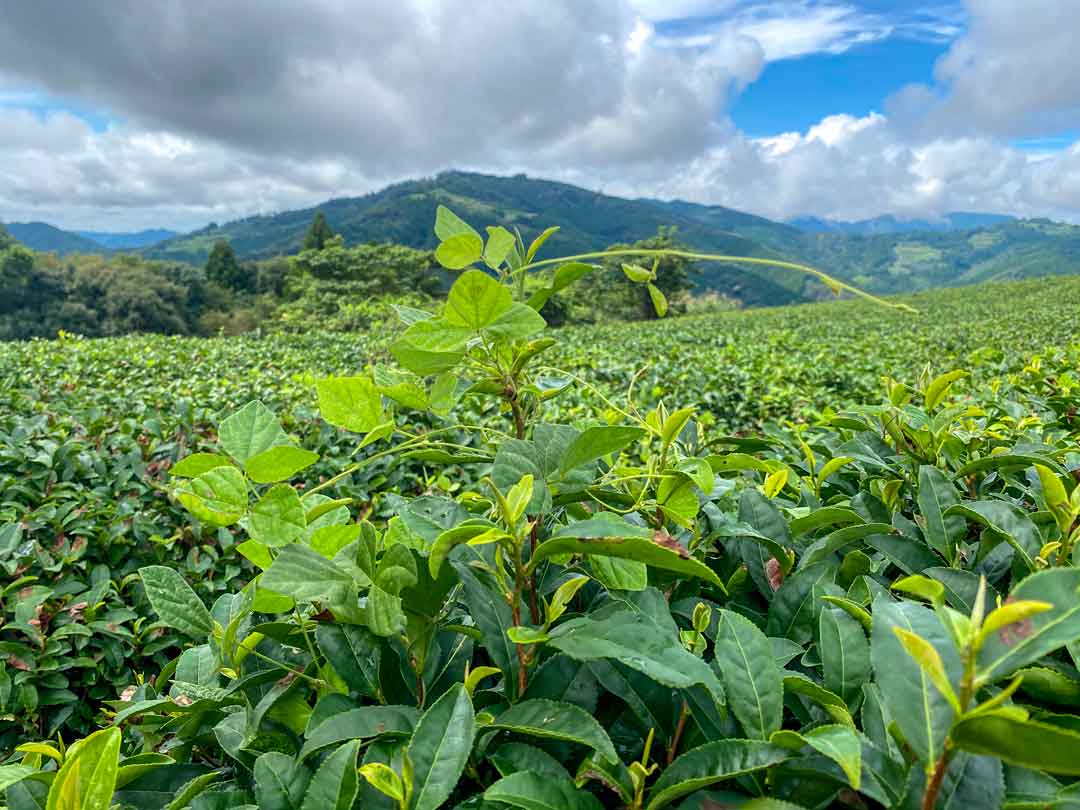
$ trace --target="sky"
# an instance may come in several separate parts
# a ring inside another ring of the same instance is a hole
[[[0,221],[44,220],[66,228],[120,231],[162,226],[186,230],[250,215],[295,209],[453,168],[558,179],[616,195],[680,199],[727,206],[778,219],[813,216],[850,220],[890,214],[903,218],[933,218],[951,211],[979,211],[1080,220],[1080,0],[340,0],[111,0],[107,3],[38,0],[7,5],[0,21]]]

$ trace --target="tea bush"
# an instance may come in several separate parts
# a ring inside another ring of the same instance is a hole
[[[848,303],[755,316],[758,332],[725,331],[723,318],[677,320],[645,331],[545,333],[542,290],[569,292],[600,256],[546,261],[503,228],[488,229],[487,239],[443,208],[436,223],[439,261],[460,273],[439,313],[401,307],[404,332],[362,340],[30,344],[6,387],[16,407],[4,421],[1,562],[14,580],[5,592],[3,703],[13,751],[0,773],[9,808],[554,808],[1070,807],[1079,770],[1080,538],[1080,345],[1046,346],[1071,322],[1075,282],[1022,288],[1053,303],[979,324],[940,318],[923,342],[898,340],[913,315]],[[62,413],[63,385],[80,387],[94,374],[104,381],[96,410]],[[988,295],[969,314],[1018,308]],[[76,744],[56,730],[102,726]],[[648,286],[651,270],[627,264],[626,277]],[[825,334],[816,359],[800,335]],[[62,385],[36,389],[32,368]],[[604,356],[584,336],[613,340]],[[261,401],[270,377],[281,399]],[[303,398],[313,384],[320,420]],[[187,403],[160,417],[161,404]]]

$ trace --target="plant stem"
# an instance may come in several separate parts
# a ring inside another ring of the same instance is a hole
[[[516,643],[515,647],[519,665],[518,682],[518,697],[520,698],[525,692],[527,685],[527,658],[524,645]],[[514,588],[511,607],[512,613],[512,622],[515,627],[521,626],[520,607],[520,585]]]
[[[528,582],[530,615],[533,624],[540,624],[540,617],[535,570],[533,570],[529,576]],[[535,556],[538,543],[538,527],[534,521],[530,534],[530,560]]]
[[[670,765],[675,758],[681,737],[684,731],[689,714],[689,710],[688,703],[684,700],[682,706],[676,728],[671,742],[667,750],[666,759],[666,764]]]
[[[290,667],[262,653],[255,649],[251,649],[249,652],[259,658],[273,665],[298,677],[311,682],[318,688],[326,686],[325,681],[308,675],[305,673]]]
[[[951,758],[952,752],[947,747],[938,762],[924,793],[921,810],[934,810],[939,792]]]
[[[835,292],[846,291],[860,297],[888,307],[913,312],[918,311],[908,305],[887,301],[872,295],[832,277],[825,273],[809,266],[785,261],[753,257],[701,253],[670,249],[635,249],[634,248],[593,252],[533,262],[521,269],[536,269],[540,267],[593,259],[602,259],[614,256],[643,256],[684,258],[694,261],[710,261],[734,264],[749,264],[779,267],[794,270],[815,277]]]

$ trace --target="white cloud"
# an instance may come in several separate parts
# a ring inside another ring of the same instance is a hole
[[[974,132],[1009,137],[1055,134],[1060,130],[1080,128],[1080,6],[1073,0],[966,0],[970,23],[967,33],[955,42],[935,67],[936,88],[917,85],[907,88],[892,100],[890,111],[909,128],[924,133]]]
[[[159,225],[184,227],[314,204],[329,197],[362,194],[390,182],[454,166],[497,172],[525,171],[622,194],[689,198],[782,218],[806,214],[856,219],[887,213],[923,217],[963,208],[1080,219],[1080,145],[1037,153],[1009,146],[1004,136],[1052,134],[1051,123],[1068,119],[1080,103],[1080,21],[1061,12],[1075,0],[1031,0],[1026,15],[1006,0],[969,0],[970,30],[938,65],[938,86],[907,88],[880,115],[828,115],[810,129],[754,140],[737,131],[726,115],[731,99],[759,77],[768,60],[849,48],[861,40],[920,29],[926,36],[948,36],[957,17],[908,7],[905,17],[866,12],[851,2],[784,0],[754,3],[639,0],[478,0],[467,7],[441,0],[376,1],[314,0],[302,6],[242,0],[224,6],[205,0],[161,7],[138,0],[76,5],[40,0],[9,8],[0,27],[0,220],[47,219],[63,226],[114,230]],[[69,98],[122,116],[102,132],[71,112],[42,112],[54,98]],[[672,34],[664,17],[722,13],[729,15],[695,37]]]
[[[664,194],[749,210],[779,219],[810,215],[850,220],[891,213],[906,219],[932,217],[959,210],[1013,213],[1025,216],[1050,216],[1080,223],[1080,145],[1040,159],[988,137],[941,137],[914,144],[884,116],[874,113],[861,118],[844,115],[830,116],[804,133],[793,132],[759,140],[738,136],[690,163],[663,186]]]

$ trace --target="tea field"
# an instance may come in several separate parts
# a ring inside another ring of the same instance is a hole
[[[0,343],[0,787],[11,810],[30,808],[513,808],[791,808],[1078,807],[1080,794],[1080,277],[941,290],[905,299],[915,314],[858,300],[551,330],[514,294],[510,270],[504,278],[466,270],[436,318],[410,311],[386,334],[268,335],[213,339],[138,337]],[[443,244],[468,252],[462,232],[442,233]]]

